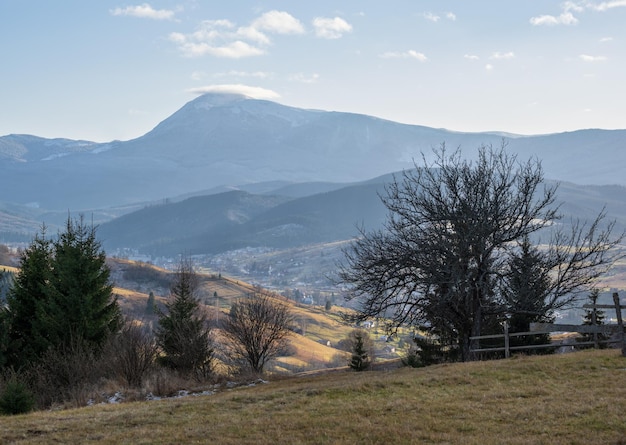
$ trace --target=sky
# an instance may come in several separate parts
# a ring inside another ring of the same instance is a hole
[[[626,129],[626,0],[590,1],[515,0],[505,1],[430,0],[204,1],[196,0],[135,2],[119,0],[0,0],[0,135],[27,134],[104,142],[140,137],[203,92],[235,92],[300,108],[359,113],[404,123],[469,132],[498,131],[529,135],[593,128]]]

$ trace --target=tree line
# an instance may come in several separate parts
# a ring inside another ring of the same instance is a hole
[[[105,378],[122,380],[125,386],[139,388],[150,373],[167,372],[178,378],[206,381],[216,378],[215,364],[219,363],[231,373],[251,372],[257,374],[263,373],[266,364],[284,348],[292,329],[293,319],[288,304],[266,295],[252,294],[236,302],[218,325],[209,323],[198,298],[198,279],[190,259],[182,258],[174,273],[169,296],[163,308],[156,308],[159,322],[154,330],[137,320],[125,319],[114,293],[105,253],[96,236],[96,227],[87,224],[82,216],[78,219],[68,218],[64,230],[54,239],[48,238],[45,225],[20,256],[20,270],[10,284],[6,297],[6,303],[0,311],[0,411],[12,413],[64,402]],[[228,341],[217,341],[218,329]]]

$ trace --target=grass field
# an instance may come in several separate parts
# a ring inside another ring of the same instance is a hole
[[[626,444],[626,361],[617,350],[591,351],[570,354],[534,357],[516,357],[507,360],[441,365],[421,369],[403,368],[397,370],[358,373],[336,372],[306,377],[294,377],[230,389],[220,388],[214,395],[146,402],[124,403],[0,418],[0,443],[28,444],[33,443],[175,444],[190,443],[253,444],[339,444],[348,443],[371,444],[435,443],[440,444]]]

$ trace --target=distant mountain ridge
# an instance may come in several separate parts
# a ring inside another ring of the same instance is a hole
[[[481,144],[501,144],[501,133],[465,133],[397,123],[364,115],[301,109],[235,95],[208,94],[192,100],[145,135],[132,140],[100,143],[62,139],[46,139],[28,135],[12,135],[0,137],[0,191],[0,201],[55,211],[82,211],[157,201],[219,187],[278,181],[287,183],[320,182],[348,183],[361,181],[387,173],[413,167],[413,159],[420,159],[423,152],[429,158],[432,148],[444,142],[452,149],[460,146],[465,156],[472,157]],[[542,160],[547,177],[582,184],[626,184],[623,172],[626,166],[626,130],[582,130],[576,132],[537,136],[508,137],[508,149],[523,159],[534,156]]]
[[[358,235],[360,227],[368,231],[382,228],[388,213],[379,196],[385,195],[385,188],[393,179],[393,173],[362,182],[351,184],[319,183],[301,184],[301,188],[293,187],[281,187],[258,194],[242,191],[232,191],[190,198],[183,201],[152,206],[123,216],[101,225],[98,231],[107,250],[113,252],[119,249],[130,248],[155,257],[172,257],[182,252],[211,255],[250,247],[259,248],[286,249],[314,244],[323,244],[349,240]],[[562,224],[569,224],[578,218],[583,222],[593,220],[606,206],[607,222],[615,220],[617,232],[626,230],[626,188],[622,186],[582,186],[563,182],[558,188],[557,202],[563,215]],[[291,196],[280,194],[289,191]]]

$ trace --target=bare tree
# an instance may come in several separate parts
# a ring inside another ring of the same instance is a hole
[[[155,339],[151,332],[150,332],[138,322],[131,320],[126,320],[120,332],[114,337],[109,346],[109,350],[104,354],[110,358],[113,372],[123,379],[131,387],[141,387],[143,379],[146,374],[153,366],[158,355],[159,349]]]
[[[243,360],[248,364],[252,371],[261,374],[268,361],[277,356],[286,345],[291,334],[294,321],[293,316],[288,305],[274,298],[263,295],[256,294],[246,299],[241,299],[232,305],[229,316],[223,322],[224,333],[231,342],[234,358]]]
[[[346,259],[339,272],[340,279],[352,286],[349,298],[356,298],[362,304],[357,319],[386,316],[397,326],[404,324],[418,325],[432,330],[460,349],[462,360],[473,359],[470,337],[480,335],[483,323],[507,313],[506,296],[502,292],[507,267],[522,241],[560,219],[555,201],[556,186],[545,186],[541,162],[534,160],[518,164],[516,157],[507,153],[504,142],[499,151],[487,146],[480,146],[476,163],[461,159],[459,150],[448,155],[444,145],[435,151],[436,161],[430,165],[424,160],[424,166],[405,172],[388,186],[382,201],[390,212],[384,230],[361,234],[344,253]],[[570,235],[552,227],[553,238],[548,249],[541,251],[541,263],[551,280],[545,291],[545,310],[552,310],[570,304],[575,295],[605,271],[615,257],[611,250],[622,238],[611,239],[612,224],[602,231],[601,224],[605,215],[601,213],[589,226],[573,223]]]

